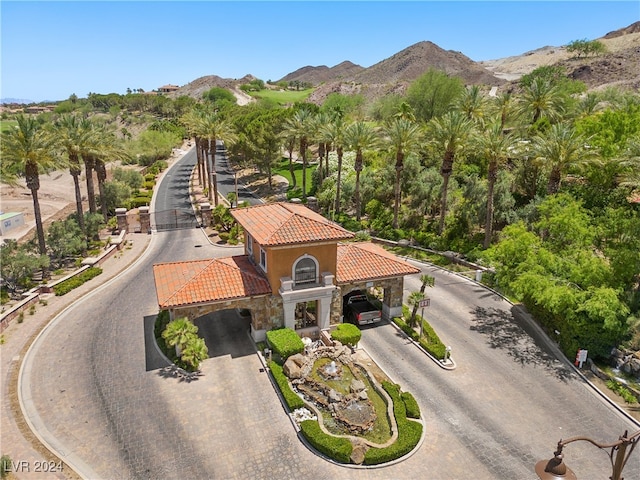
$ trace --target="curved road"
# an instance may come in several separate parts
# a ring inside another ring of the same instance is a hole
[[[187,384],[156,365],[152,346],[145,342],[145,323],[152,323],[157,307],[151,267],[154,263],[237,254],[242,250],[210,246],[199,229],[154,233],[147,253],[127,272],[60,314],[36,343],[26,359],[20,394],[33,404],[39,434],[55,446],[62,456],[77,466],[86,478],[196,478],[319,478],[534,479],[533,466],[537,460],[551,457],[557,440],[575,435],[588,435],[599,441],[614,441],[625,429],[638,429],[598,399],[572,371],[539,346],[512,320],[508,303],[468,281],[428,266],[423,268],[437,278],[427,316],[446,343],[452,345],[458,369],[445,372],[410,343],[391,324],[364,329],[362,344],[396,382],[416,396],[425,416],[425,440],[416,454],[396,465],[371,470],[342,468],[318,458],[299,441],[277,398],[239,321],[217,318],[201,325],[202,334],[218,341],[221,349],[203,364],[203,376]],[[606,478],[610,473],[607,456],[592,446],[575,443],[565,449],[565,460],[581,478]],[[159,187],[158,202],[173,196],[172,202],[188,198],[187,183],[196,155],[187,155],[166,174]],[[640,478],[640,462],[629,462],[624,477]],[[415,277],[406,281],[407,292],[417,288]]]

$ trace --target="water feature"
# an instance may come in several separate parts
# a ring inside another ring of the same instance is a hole
[[[322,423],[328,432],[337,435],[348,435],[361,437],[374,443],[383,443],[391,438],[392,432],[387,403],[367,374],[364,367],[351,361],[350,349],[335,351],[327,347],[322,347],[292,360],[299,363],[297,378],[292,378],[291,382],[294,387],[316,411]],[[285,368],[285,372],[293,370],[292,368]]]

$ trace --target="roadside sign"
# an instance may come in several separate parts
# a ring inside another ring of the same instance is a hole
[[[418,306],[421,308],[428,307],[430,304],[430,298],[425,298],[427,299],[420,300]]]

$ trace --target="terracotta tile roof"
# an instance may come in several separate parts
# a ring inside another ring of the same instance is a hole
[[[380,247],[370,242],[355,242],[357,243],[338,244],[336,280],[337,284],[394,277],[418,273],[421,271]]]
[[[231,210],[232,215],[253,238],[260,244],[266,246],[285,245],[330,240],[343,240],[353,238],[354,234],[327,219],[303,205],[291,203],[280,202],[253,206],[245,208]]]
[[[153,267],[158,303],[161,308],[166,308],[247,297],[248,296],[270,294],[271,288],[266,278],[256,270],[246,256],[234,256],[225,258],[158,264]]]

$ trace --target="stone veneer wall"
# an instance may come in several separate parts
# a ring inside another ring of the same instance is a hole
[[[389,279],[347,284],[340,285],[339,304],[336,311],[332,303],[332,314],[338,312],[338,319],[336,323],[340,323],[340,317],[342,314],[342,297],[351,291],[356,290],[367,290],[367,284],[373,283],[374,288],[384,288],[383,308],[382,312],[384,318],[388,319],[389,317],[401,314],[403,302],[403,291],[404,277],[398,277]],[[332,324],[334,323],[332,316]]]
[[[191,320],[198,318],[212,312],[230,309],[247,309],[251,311],[253,330],[269,330],[283,325],[282,300],[280,297],[264,296],[239,299],[198,306],[174,309],[172,319],[179,318],[185,316]]]

